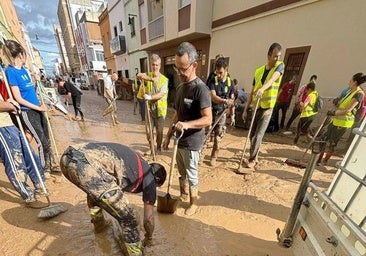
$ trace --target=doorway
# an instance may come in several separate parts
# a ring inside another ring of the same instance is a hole
[[[298,79],[294,89],[294,95],[297,92],[307,60],[310,50],[311,46],[304,46],[302,47],[290,48],[286,49],[285,57],[284,58],[285,68],[283,77],[281,83],[281,85],[291,80],[294,75],[296,75]]]

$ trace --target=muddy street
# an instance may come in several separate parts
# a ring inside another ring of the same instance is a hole
[[[175,214],[160,214],[155,212],[156,224],[152,246],[145,249],[145,255],[162,256],[216,255],[281,256],[293,255],[291,249],[282,248],[277,244],[276,233],[277,228],[283,229],[304,170],[288,166],[283,162],[288,158],[300,159],[305,149],[306,142],[300,141],[299,146],[292,145],[293,138],[279,133],[265,135],[259,157],[260,161],[258,170],[246,180],[232,171],[237,168],[247,131],[230,127],[222,142],[223,147],[220,151],[217,167],[213,168],[208,165],[210,148],[203,150],[204,159],[200,167],[199,210],[195,215],[188,217],[183,213],[188,203],[179,204]],[[1,203],[0,234],[0,255],[12,256],[19,255],[58,255],[62,256],[83,255],[121,255],[121,251],[113,235],[114,229],[112,224],[102,233],[94,234],[88,213],[85,194],[61,176],[56,175],[47,180],[47,186],[51,193],[50,198],[53,203],[60,203],[68,208],[67,212],[47,221],[37,219],[38,210],[26,208],[5,175],[3,165],[0,165],[0,199]],[[145,127],[139,115],[133,115],[133,105],[131,101],[117,101],[119,124],[113,127],[110,116],[101,116],[107,104],[102,96],[98,96],[96,90],[83,91],[82,106],[85,117],[85,122],[68,120],[59,112],[51,112],[51,121],[59,155],[70,145],[93,141],[115,142],[127,145],[136,150],[145,152],[149,149],[145,133]],[[317,168],[314,173],[313,180],[318,187],[323,188],[327,187],[336,171],[335,167],[326,166]],[[140,195],[127,194],[130,203],[134,205],[142,218],[143,203]],[[157,156],[157,160],[169,170],[172,149]],[[179,196],[178,175],[175,171],[170,194]],[[157,190],[164,194],[167,188],[166,184]],[[336,157],[329,163],[333,166],[340,159]],[[69,113],[74,114],[70,105]],[[143,227],[140,233],[143,237]]]

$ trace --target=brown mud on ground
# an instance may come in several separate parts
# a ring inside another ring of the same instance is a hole
[[[246,179],[234,173],[238,166],[247,133],[245,130],[229,128],[222,142],[222,148],[215,168],[208,166],[210,151],[209,147],[203,151],[203,161],[200,165],[199,210],[195,215],[188,217],[184,215],[184,209],[188,203],[184,202],[179,204],[175,214],[155,214],[156,224],[152,247],[146,248],[145,255],[160,256],[218,255],[279,256],[293,255],[292,251],[279,246],[276,239],[276,228],[283,228],[289,213],[304,170],[288,166],[283,162],[288,158],[300,160],[307,142],[300,142],[300,148],[292,145],[292,137],[278,133],[265,135],[259,158],[260,162],[256,171]],[[51,194],[50,198],[53,203],[61,203],[68,211],[52,219],[44,221],[36,218],[39,210],[26,208],[8,181],[1,164],[0,181],[0,200],[1,204],[0,233],[0,255],[51,255],[67,256],[76,255],[121,255],[121,251],[114,237],[111,225],[101,234],[94,234],[88,214],[85,194],[68,181],[57,175],[46,181]],[[99,141],[119,142],[142,152],[148,151],[144,125],[138,115],[134,115],[132,102],[118,100],[118,118],[121,123],[112,127],[110,117],[102,117],[102,113],[106,105],[105,100],[94,91],[85,91],[82,100],[82,107],[86,118],[85,122],[69,121],[59,112],[51,113],[51,121],[58,148],[60,154],[71,144]],[[332,167],[339,158],[331,159],[331,166],[317,168],[314,173],[313,180],[318,187],[323,188],[328,187],[336,169]],[[142,204],[141,195],[126,194],[130,201],[135,207],[142,218]],[[157,161],[169,168],[172,149],[157,156]],[[178,195],[178,175],[175,171],[171,192],[172,195]],[[166,184],[158,190],[164,194],[167,188]],[[310,153],[304,159],[309,160]]]

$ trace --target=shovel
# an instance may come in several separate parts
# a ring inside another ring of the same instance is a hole
[[[168,184],[167,188],[167,192],[165,196],[158,196],[157,211],[161,213],[174,213],[176,209],[178,201],[178,198],[176,197],[171,196],[169,192],[172,181],[172,172],[174,168],[176,157],[178,147],[178,143],[179,139],[183,136],[183,130],[178,138],[175,134],[174,137],[174,143],[173,154],[170,167]]]
[[[260,98],[258,98],[255,106],[254,113],[253,112],[252,118],[249,129],[247,137],[244,145],[242,155],[239,164],[238,168],[235,170],[233,171],[237,174],[245,175],[246,174],[252,174],[253,171],[251,170],[243,170],[243,168],[241,168],[243,159],[244,159],[245,151],[246,151],[247,143],[250,139],[250,136],[255,118],[258,107],[259,106]]]

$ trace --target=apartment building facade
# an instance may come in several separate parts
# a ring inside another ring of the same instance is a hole
[[[239,1],[231,0],[229,5],[224,1],[214,1],[212,20],[212,36],[210,46],[210,58],[212,59],[217,53],[221,53],[228,57],[230,74],[239,80],[239,84],[248,91],[251,89],[254,71],[259,65],[263,65],[267,59],[267,50],[271,43],[278,42],[282,45],[282,60],[287,64],[282,82],[290,80],[293,74],[299,75],[300,80],[298,84],[307,83],[312,74],[318,74],[317,90],[324,97],[333,98],[347,85],[352,75],[358,72],[365,72],[365,64],[366,48],[362,45],[366,40],[364,12],[366,8],[366,2],[362,0],[343,1],[339,0],[283,0],[269,1],[263,0]]]

